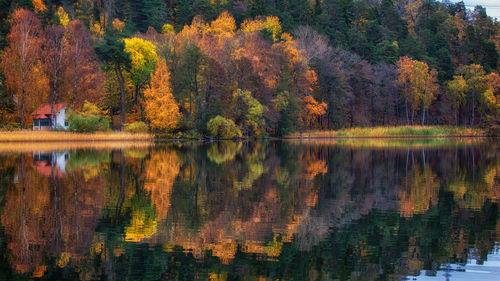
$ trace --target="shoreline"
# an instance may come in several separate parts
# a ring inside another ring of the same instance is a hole
[[[39,143],[62,142],[88,142],[92,143],[99,142],[131,142],[144,141],[151,142],[155,140],[154,134],[142,133],[112,132],[81,133],[63,132],[40,131],[10,131],[6,132],[0,132],[0,143]]]
[[[33,131],[29,130],[17,131],[0,131],[0,143],[45,143],[56,142],[79,143],[86,142],[90,143],[121,142],[152,142],[175,141],[197,141],[206,142],[230,140],[235,141],[266,140],[338,140],[363,139],[443,139],[498,138],[499,136],[480,128],[459,127],[447,126],[401,126],[397,127],[363,127],[336,130],[328,130],[306,131],[279,137],[275,136],[263,137],[247,137],[232,139],[219,139],[206,136],[191,137],[182,135],[166,136],[163,134],[122,132],[118,131],[85,133],[46,131]]]

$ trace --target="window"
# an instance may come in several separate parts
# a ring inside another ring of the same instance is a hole
[[[68,127],[69,125],[68,121],[65,121],[64,124],[65,127]]]
[[[39,118],[40,126],[50,126],[50,120],[48,119],[40,119]]]
[[[38,119],[34,119],[34,121],[33,126],[38,127],[39,125],[39,120]]]

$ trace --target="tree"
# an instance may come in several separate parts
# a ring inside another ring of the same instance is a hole
[[[131,62],[131,73],[132,83],[134,84],[135,92],[135,103],[140,104],[142,90],[149,82],[155,67],[158,60],[158,57],[155,46],[150,42],[140,38],[135,37],[130,39],[128,38],[124,39],[125,47],[124,51],[130,54]]]
[[[32,110],[32,106],[41,100],[40,96],[44,95],[45,77],[39,77],[44,74],[41,72],[39,63],[43,34],[41,23],[33,13],[24,9],[17,9],[12,15],[12,29],[7,37],[9,45],[4,52],[1,65],[6,79],[7,90],[14,96],[17,106],[21,127],[26,125],[25,115]]]
[[[254,135],[258,136],[262,134],[262,129],[265,124],[265,120],[263,119],[264,107],[259,101],[252,96],[251,92],[238,89],[234,92],[233,96],[235,107],[234,111],[236,123],[239,124],[245,135]]]
[[[129,71],[131,67],[131,61],[129,53],[125,52],[125,46],[124,42],[115,36],[107,32],[105,36],[103,42],[95,47],[95,50],[98,57],[105,65],[107,69],[114,71],[119,84],[120,90],[120,130],[123,130],[123,126],[125,119],[125,84],[124,71]]]
[[[207,124],[207,128],[212,136],[224,139],[231,139],[242,136],[240,129],[236,125],[232,119],[227,119],[219,115],[209,120]]]
[[[320,125],[321,123],[321,119],[326,113],[327,108],[327,104],[324,102],[318,103],[313,97],[309,96],[305,96],[303,99],[304,104],[305,102],[305,107],[303,110],[303,119],[307,126],[311,128],[316,125]]]
[[[407,124],[413,124],[414,116],[415,111],[420,108],[422,112],[422,125],[424,124],[425,118],[425,112],[431,104],[439,90],[439,86],[437,83],[437,71],[434,69],[430,69],[426,63],[406,57],[401,57],[397,64],[398,66],[398,81],[402,87],[403,95],[405,102]],[[409,102],[412,110],[411,119],[409,119],[408,110],[408,104]]]
[[[166,62],[161,58],[157,63],[155,72],[152,75],[151,82],[151,86],[144,91],[145,101],[144,99],[146,117],[149,121],[152,128],[156,130],[174,129],[180,116],[179,108],[173,96],[170,84],[170,75],[167,69]]]
[[[451,97],[453,101],[453,105],[455,113],[455,122],[457,126],[459,124],[458,115],[458,111],[460,111],[460,108],[464,105],[466,100],[465,97],[465,93],[467,85],[465,80],[462,76],[458,75],[456,75],[453,80],[447,82],[447,92]]]
[[[466,65],[461,67],[459,71],[460,75],[462,76],[466,83],[466,97],[470,110],[470,126],[475,126],[475,117],[478,106],[483,102],[482,98],[484,93],[488,87],[488,78],[482,66],[477,64],[472,64],[470,65]],[[482,118],[482,111],[481,116]]]
[[[101,72],[99,63],[92,45],[90,32],[85,27],[79,20],[74,20],[69,23],[64,34],[64,43],[66,44],[67,54],[69,59],[68,64],[68,69],[65,77],[70,85],[68,92],[68,100],[71,107],[79,109],[83,105],[86,100],[92,102],[97,103],[102,99],[103,87],[103,75]]]
[[[55,104],[61,100],[62,98],[63,87],[67,85],[69,81],[63,79],[64,74],[67,70],[69,59],[65,45],[63,42],[64,28],[61,26],[54,25],[46,29],[46,37],[43,46],[43,64],[45,73],[49,80],[49,103],[51,107],[51,126],[55,126],[55,114],[54,110]]]

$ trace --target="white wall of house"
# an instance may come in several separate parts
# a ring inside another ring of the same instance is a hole
[[[66,108],[63,107],[56,115],[55,126],[54,128],[58,128],[58,127],[66,129],[67,129],[70,127],[65,125],[66,117]]]
[[[63,152],[57,152],[53,153],[53,159],[55,159],[55,163],[60,171],[64,173],[66,173],[65,166],[66,168],[67,161],[69,158],[69,152],[65,152],[67,151]]]

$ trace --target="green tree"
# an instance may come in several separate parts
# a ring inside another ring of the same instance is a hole
[[[120,97],[120,130],[123,130],[123,126],[125,122],[125,84],[124,71],[130,71],[132,62],[129,54],[125,50],[125,43],[116,36],[110,33],[105,33],[104,41],[95,47],[95,50],[98,57],[104,64],[106,69],[114,72],[119,83]]]
[[[263,133],[263,129],[265,125],[265,121],[263,117],[264,110],[264,106],[256,99],[252,95],[251,91],[238,89],[233,94],[234,105],[235,107],[234,111],[236,123],[240,125],[245,135],[253,135],[258,136]]]

